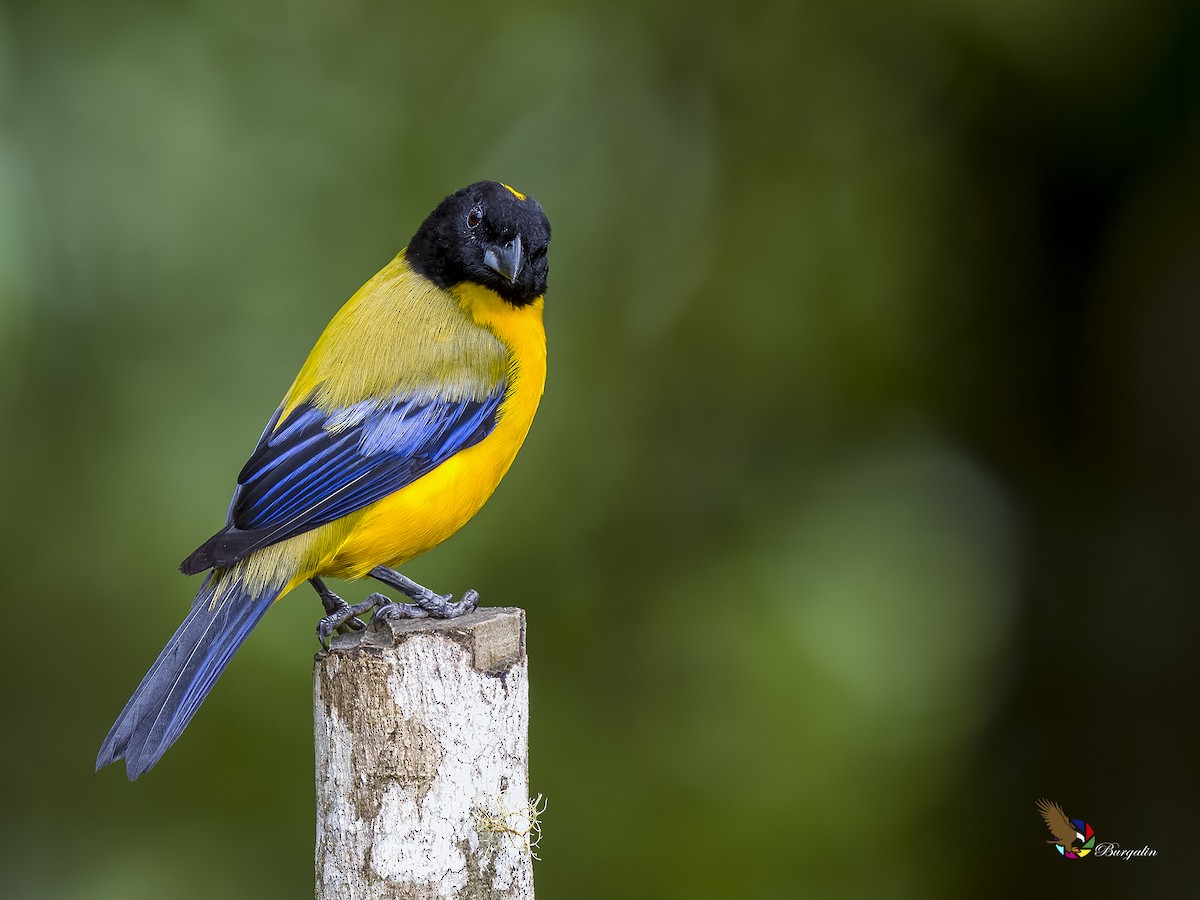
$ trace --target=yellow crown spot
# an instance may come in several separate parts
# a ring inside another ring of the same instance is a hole
[[[509,191],[519,200],[524,201],[528,198],[523,194],[507,184],[501,183],[501,185]]]

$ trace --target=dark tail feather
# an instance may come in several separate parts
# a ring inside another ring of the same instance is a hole
[[[129,780],[133,780],[156,764],[168,747],[178,738],[234,654],[282,590],[282,584],[256,592],[248,590],[234,571],[209,574],[196,597],[192,608],[143,679],[110,730],[97,756],[97,770],[124,756]]]

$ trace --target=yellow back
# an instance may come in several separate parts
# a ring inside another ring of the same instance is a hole
[[[316,406],[328,412],[368,399],[404,395],[483,400],[504,377],[510,364],[508,348],[492,332],[478,328],[472,318],[450,294],[409,270],[402,252],[356,292],[334,317],[319,338],[285,398],[281,422],[293,407],[315,395]]]

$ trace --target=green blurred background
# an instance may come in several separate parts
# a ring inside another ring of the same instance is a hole
[[[553,221],[549,390],[523,454],[491,503],[457,538],[406,569],[418,581],[528,608],[532,695],[532,788],[550,799],[536,880],[541,898],[913,898],[1184,895],[1196,881],[1186,817],[1196,803],[1196,597],[1200,576],[1200,341],[1200,7],[1157,0],[830,0],[704,6],[679,0],[597,5],[512,0],[475,7],[363,0],[7,1],[0,9],[0,495],[7,647],[3,655],[2,894],[16,898],[293,898],[311,895],[314,817],[310,677],[318,599],[305,591],[278,606],[238,656],[189,730],[155,770],[131,786],[118,768],[91,772],[99,740],[185,610],[195,587],[174,566],[221,523],[235,474],[314,339],[338,305],[399,249],[442,195],[477,178],[501,179],[537,197]],[[1156,860],[1063,862],[1050,848],[1033,800],[1046,795],[1123,847],[1155,847]]]

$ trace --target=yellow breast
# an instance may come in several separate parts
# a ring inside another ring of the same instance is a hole
[[[546,351],[542,299],[518,309],[485,288],[470,285],[452,290],[456,299],[476,324],[493,333],[509,350],[508,390],[498,410],[496,427],[483,441],[459,453],[405,488],[372,504],[343,523],[345,536],[319,563],[314,574],[357,579],[379,565],[398,566],[442,542],[466,523],[485,503],[511,465],[528,432],[543,392],[546,373]]]

